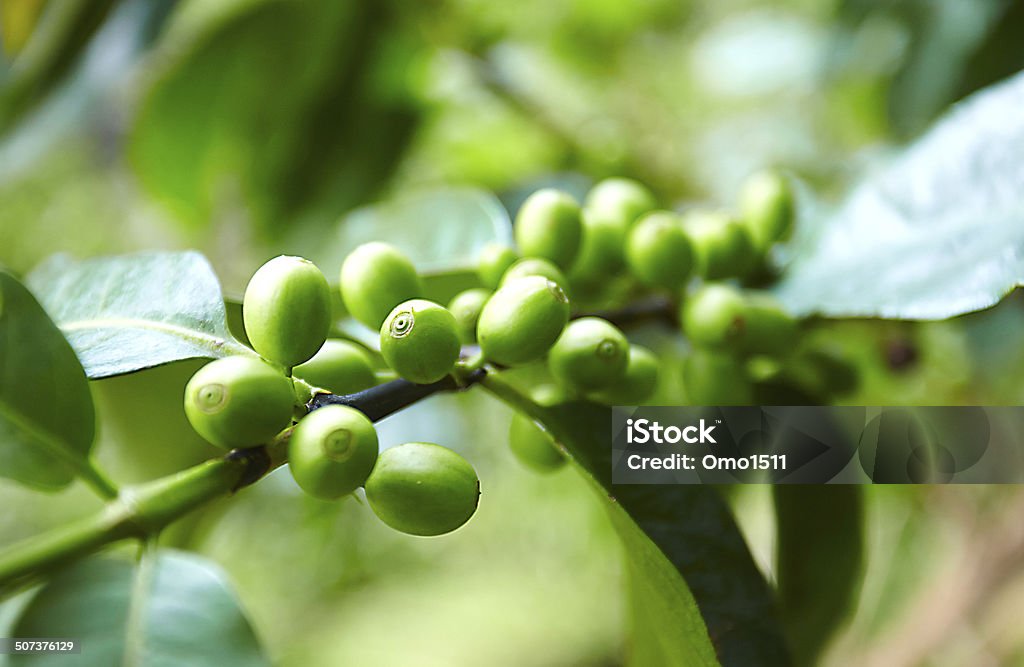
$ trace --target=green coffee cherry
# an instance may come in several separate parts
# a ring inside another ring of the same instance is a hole
[[[481,250],[478,259],[477,272],[479,278],[484,287],[494,290],[498,288],[506,271],[520,258],[515,249],[499,243],[489,243]]]
[[[629,342],[619,329],[606,320],[596,317],[583,317],[569,323],[549,352],[548,363],[552,375],[562,386],[582,393],[602,389],[622,379],[628,364]]]
[[[481,312],[477,328],[477,337],[482,352],[487,359],[506,366],[522,365],[543,357],[561,334],[569,318],[569,302],[563,290],[554,282],[540,276],[530,276],[506,282],[486,303]]]
[[[656,199],[648,189],[638,182],[624,178],[608,178],[596,184],[586,196],[584,207],[600,219],[613,221],[621,227],[624,233],[640,216],[657,208]]]
[[[231,356],[210,362],[195,373],[185,388],[184,406],[187,417],[195,430],[209,442],[226,449],[254,446],[268,442],[283,429],[290,425],[296,398],[291,379],[269,363],[250,356]]]
[[[288,368],[310,359],[323,344],[329,332],[331,321],[330,289],[325,277],[313,263],[300,257],[280,256],[267,262],[257,270],[248,283],[243,300],[243,320],[246,334],[254,349],[263,357]]]
[[[462,344],[468,345],[476,342],[476,327],[483,307],[492,294],[490,290],[479,288],[472,288],[459,293],[448,303],[448,310],[455,316],[459,338]]]
[[[619,271],[625,263],[624,249],[630,228],[638,218],[656,207],[656,201],[646,188],[632,180],[620,178],[611,178],[600,182],[588,193],[582,216],[583,235],[579,252],[569,272],[568,277],[575,293],[578,285],[580,292],[591,291],[586,288],[605,284],[610,276]]]
[[[763,253],[774,243],[787,240],[792,231],[795,217],[793,192],[788,181],[776,171],[766,170],[755,174],[748,178],[740,193],[740,209],[743,221],[757,250]]]
[[[753,387],[747,376],[743,361],[734,355],[726,352],[696,348],[683,362],[683,382],[690,405],[708,406],[754,405]]]
[[[570,267],[578,252],[582,234],[580,206],[572,196],[558,190],[547,188],[538,191],[529,196],[519,209],[513,229],[516,242],[523,255],[547,259],[562,269]]]
[[[293,431],[288,443],[288,457],[290,470],[295,481],[308,495],[327,500],[336,499],[353,492],[365,483],[373,468],[378,456],[378,438],[372,422],[361,412],[348,406],[330,405],[315,410],[301,420]]]
[[[638,345],[630,345],[626,370],[622,378],[604,390],[587,394],[590,400],[607,405],[639,405],[652,396],[657,387],[660,362],[656,356],[648,349]]]
[[[461,347],[455,318],[447,309],[433,302],[422,299],[414,299],[398,305],[389,315],[381,327],[380,334],[381,352],[389,366],[404,379],[420,384],[428,384],[441,380],[452,370],[459,356]]]
[[[698,273],[707,280],[719,280],[732,277],[746,278],[757,266],[759,259],[747,229],[737,220],[724,213],[694,210],[683,215],[684,228],[691,241]]]
[[[541,258],[529,257],[517,261],[506,271],[501,281],[502,286],[510,281],[530,276],[541,276],[559,285],[564,291],[567,287],[568,281],[564,273],[550,261]]]
[[[621,269],[624,263],[624,255],[623,250],[628,229],[618,221],[609,219],[592,214],[591,209],[584,209],[582,217],[582,238],[579,252],[566,277],[575,291],[589,291],[589,287],[602,285],[613,275]]]
[[[373,361],[366,349],[354,343],[345,340],[329,339],[311,360],[293,368],[293,375],[315,386],[340,395],[355,393],[376,385],[376,380]]]
[[[739,290],[725,284],[707,283],[687,298],[681,309],[681,326],[683,331],[694,345],[718,348],[739,348],[745,339],[747,323],[747,303]]]
[[[479,497],[479,482],[475,470],[462,456],[451,450],[435,444],[414,442],[391,448],[382,452],[365,486],[367,500],[372,510],[385,524],[399,531],[418,536],[435,536],[450,532],[465,524],[475,512]]]
[[[664,211],[646,214],[634,224],[627,239],[626,256],[630,271],[642,284],[674,290],[684,287],[691,275],[693,267],[693,252],[689,238],[678,215]]]
[[[370,242],[357,247],[344,260],[340,275],[340,290],[345,307],[356,320],[373,329],[378,329],[395,306],[405,301],[419,297],[423,294],[423,286],[412,262],[401,252],[389,244],[378,242]]]
[[[515,458],[527,467],[537,472],[543,473],[552,472],[561,468],[566,464],[566,457],[557,447],[551,435],[544,430],[531,418],[517,411],[513,416],[509,432],[509,440],[510,448]]]
[[[775,298],[764,292],[749,291],[744,294],[746,305],[745,328],[742,347],[747,354],[783,355],[793,350],[798,339],[798,326],[796,321]]]

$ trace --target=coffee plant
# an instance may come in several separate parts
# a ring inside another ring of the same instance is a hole
[[[488,616],[484,588],[503,578],[468,567],[505,557],[533,577],[528,529],[541,545],[568,531],[585,536],[566,559],[581,568],[615,544],[619,578],[582,600],[608,608],[560,607],[561,599],[519,601],[545,620],[565,615],[549,645],[573,642],[571,629],[608,616],[622,633],[591,653],[550,655],[551,664],[759,667],[819,665],[863,596],[878,610],[899,608],[896,595],[921,575],[938,524],[865,523],[885,501],[912,513],[925,502],[901,485],[875,493],[858,486],[614,485],[610,429],[613,406],[857,405],[891,382],[921,402],[940,384],[956,400],[979,402],[963,348],[1006,376],[1023,322],[1005,306],[975,317],[1024,283],[1024,225],[1021,205],[1024,74],[981,89],[829,207],[822,176],[797,163],[746,170],[728,196],[681,202],[672,168],[645,155],[651,135],[629,149],[602,140],[604,128],[557,94],[548,115],[501,68],[531,58],[496,40],[498,18],[449,66],[487,88],[474,105],[503,100],[565,149],[543,159],[571,170],[521,188],[390,188],[400,157],[409,183],[444,181],[456,158],[439,166],[415,151],[489,115],[475,108],[454,119],[431,115],[419,38],[450,39],[448,25],[368,0],[323,4],[258,2],[187,4],[131,113],[136,125],[121,140],[140,189],[205,250],[56,254],[0,270],[0,477],[43,500],[70,493],[69,521],[22,527],[16,509],[6,520],[23,539],[0,546],[0,636],[82,640],[81,655],[11,657],[7,664],[243,665],[306,664],[311,652],[285,636],[307,625],[322,637],[372,635],[358,615],[328,617],[330,595],[350,594],[354,610],[378,594],[389,607],[387,633],[425,640],[409,619],[429,619],[437,610],[388,601],[397,587],[458,600],[468,617],[518,637],[507,615]],[[843,648],[852,664],[926,664],[925,653],[1011,578],[1021,550],[1016,503],[1009,519],[967,531],[963,577],[978,593],[952,586],[909,610],[897,643]],[[71,2],[50,11],[44,42],[0,82],[0,134],[27,122],[121,2]],[[491,494],[523,483],[522,497],[577,483],[602,518],[503,517]],[[484,184],[505,184],[505,162],[537,150],[527,132],[486,143]],[[0,43],[16,54],[44,3],[0,5]],[[124,50],[139,48],[171,10],[125,3]],[[617,17],[570,30],[600,62]],[[485,523],[510,536],[501,546],[478,539],[470,556],[450,548]],[[439,586],[402,570],[415,560],[450,566],[455,574]],[[987,496],[966,507],[937,491],[926,499],[961,516],[995,511]],[[251,595],[270,601],[280,619],[253,621],[243,603]],[[491,657],[440,652],[422,664],[488,664]],[[394,664],[388,650],[369,638],[357,662]],[[918,460],[906,459],[885,482],[919,482]],[[213,555],[228,542],[237,550],[231,580]],[[872,96],[848,81],[842,110]],[[211,219],[228,220],[214,242],[199,233]],[[293,599],[267,582],[304,582]],[[558,53],[561,27],[537,27]],[[905,48],[940,55],[917,35]],[[865,570],[893,560],[867,587]],[[386,536],[378,547],[360,538],[373,529]],[[356,518],[339,530],[338,507]],[[568,85],[554,68],[548,87]],[[317,226],[327,211],[341,222]],[[445,399],[467,408],[454,417]]]

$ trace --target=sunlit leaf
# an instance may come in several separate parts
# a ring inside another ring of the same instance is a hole
[[[77,261],[61,254],[45,262],[28,276],[28,283],[71,343],[91,379],[104,378],[189,358],[214,358],[251,352],[235,340],[228,331],[224,303],[218,281],[206,259],[197,252],[150,252]]]
[[[954,108],[890,167],[867,178],[832,217],[820,221],[821,231],[804,246],[796,248],[794,258],[775,292],[794,312],[839,317],[878,317],[904,319],[941,319],[992,306],[1024,279],[1024,162],[1020,157],[1024,150],[1024,73],[979,93]],[[805,230],[816,221],[806,220]]]

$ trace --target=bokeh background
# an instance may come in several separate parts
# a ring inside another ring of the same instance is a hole
[[[427,188],[469,185],[493,191],[512,212],[527,191],[553,183],[579,194],[601,177],[624,174],[647,183],[667,206],[698,202],[729,206],[744,176],[768,164],[790,169],[824,201],[838,200],[856,180],[920,133],[956,99],[1024,68],[1024,4],[1005,0],[522,0],[518,2],[361,0],[331,3],[260,0],[0,0],[0,263],[22,274],[56,251],[83,257],[145,249],[198,248],[210,258],[228,294],[238,294],[258,264],[282,252],[313,255],[356,208]],[[282,665],[616,665],[626,640],[621,548],[593,494],[571,469],[544,478],[522,469],[505,448],[509,411],[485,395],[436,397],[381,425],[383,443],[430,439],[464,452],[479,470],[485,491],[477,518],[447,539],[417,540],[386,529],[357,499],[325,504],[302,496],[285,471],[174,526],[163,543],[203,553],[224,567],[274,660]],[[868,490],[862,591],[821,662],[832,665],[1024,665],[1024,493],[1013,487],[877,486]],[[1024,301],[1013,296],[991,311],[939,323],[837,322],[824,331],[862,371],[860,389],[845,401],[860,404],[1016,404],[1024,400]],[[191,433],[178,407],[182,386],[198,363],[188,362],[94,383],[101,424],[100,462],[120,481],[149,480],[216,453]],[[46,497],[0,480],[0,545],[96,510],[97,502],[82,488]],[[728,493],[760,566],[772,577],[774,522],[768,489],[752,486]],[[665,355],[668,375],[685,349],[668,332],[651,329],[633,333]],[[17,600],[0,607],[0,624],[17,608]]]

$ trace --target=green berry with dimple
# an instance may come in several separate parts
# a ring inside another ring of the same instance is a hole
[[[340,274],[340,291],[345,307],[356,320],[373,329],[378,329],[394,307],[405,301],[423,296],[423,286],[414,266],[406,256],[391,245],[380,242],[370,242],[357,247],[344,260]]]
[[[683,215],[684,229],[691,241],[697,272],[707,280],[719,280],[732,277],[745,278],[758,266],[758,256],[746,227],[737,220],[722,212],[694,210]]]
[[[292,380],[272,365],[262,360],[247,356],[232,356],[210,362],[197,371],[186,385],[184,401],[185,412],[194,429],[206,440],[225,449],[254,446],[268,442],[291,423],[296,398]]]
[[[462,456],[451,450],[436,444],[414,442],[393,447],[382,452],[365,486],[367,500],[372,510],[385,524],[399,531],[418,536],[435,536],[450,532],[465,524],[475,512],[479,497],[479,481],[474,469]]]
[[[545,355],[561,334],[569,318],[569,302],[564,292],[556,283],[539,276],[529,276],[507,282],[489,299],[482,309],[477,328],[478,341],[482,352],[487,359],[508,366],[522,365],[541,358]]]
[[[243,318],[246,335],[255,350],[264,358],[289,368],[310,359],[322,346],[328,334],[331,321],[330,289],[325,277],[313,263],[300,257],[280,256],[267,262],[257,270],[248,283],[243,300]]]
[[[541,276],[555,283],[565,290],[568,283],[566,276],[559,268],[549,261],[541,258],[529,257],[517,261],[511,265],[502,277],[501,284],[503,285],[513,280],[531,276]]]
[[[440,380],[453,370],[461,349],[456,321],[452,313],[438,304],[424,299],[414,299],[398,305],[389,315],[381,327],[380,334],[381,353],[390,367],[403,378],[417,384],[429,384]]]
[[[629,234],[626,247],[627,262],[632,273],[642,283],[648,286],[675,289],[682,288],[690,278],[693,266],[693,252],[689,238],[684,230],[679,215],[665,211],[658,211],[644,216],[633,226]]]
[[[328,339],[312,359],[294,368],[293,375],[304,380],[312,385],[341,395],[354,393],[375,386],[377,382],[372,359],[366,349],[352,342],[338,339]]]
[[[742,360],[731,353],[715,350],[696,348],[685,359],[683,365],[683,377],[684,387],[690,404],[700,406],[721,406],[752,405],[754,400],[754,388],[746,372],[746,368]]]
[[[652,396],[657,387],[660,361],[649,349],[634,344],[629,346],[628,363],[624,374],[621,379],[602,391],[588,393],[586,397],[593,401],[607,405],[640,405]]]
[[[483,307],[492,294],[490,290],[482,288],[472,288],[459,293],[448,303],[448,309],[455,317],[460,341],[466,345],[476,343],[476,328]]]
[[[350,494],[365,483],[373,468],[378,456],[378,438],[372,422],[359,410],[343,405],[329,405],[315,410],[301,420],[294,429],[288,443],[288,457],[290,470],[297,484],[309,495],[326,500],[335,499]]]
[[[556,189],[547,188],[538,191],[529,196],[518,211],[513,229],[517,246],[524,255],[547,259],[562,269],[568,268],[576,257],[579,250],[582,235],[581,208],[572,196]]]
[[[498,243],[489,243],[483,247],[478,258],[477,273],[482,284],[489,289],[497,289],[501,283],[504,274],[520,257],[514,248]]]
[[[549,352],[548,361],[549,369],[557,382],[568,389],[582,393],[603,389],[622,378],[628,365],[629,343],[623,333],[608,321],[597,317],[583,317],[569,323]]]
[[[709,283],[704,285],[687,298],[681,309],[681,326],[683,331],[693,344],[700,346],[737,349],[742,346],[746,336],[747,318],[747,303],[739,290],[725,284]]]
[[[792,232],[794,221],[794,208],[793,193],[789,183],[781,174],[773,170],[766,170],[755,174],[748,178],[740,193],[740,209],[743,221],[757,249],[763,253],[775,243],[787,240]]]
[[[537,472],[543,473],[552,472],[563,467],[566,462],[566,457],[557,447],[551,435],[540,427],[533,419],[517,411],[513,416],[509,432],[509,439],[510,449],[516,459],[529,468]]]

